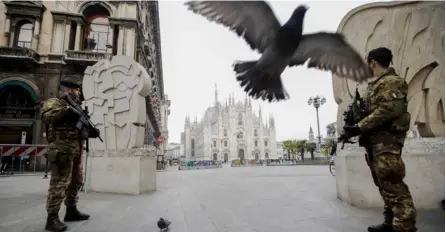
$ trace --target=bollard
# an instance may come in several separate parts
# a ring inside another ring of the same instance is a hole
[[[37,149],[35,149],[34,152],[34,158],[33,171],[36,172],[36,168],[37,156]]]
[[[48,161],[46,157],[45,156],[46,160],[45,169],[45,173],[43,179],[47,179],[48,177],[47,173],[48,171]]]

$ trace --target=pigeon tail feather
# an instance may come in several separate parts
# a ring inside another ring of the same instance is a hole
[[[244,61],[246,62],[238,61],[233,66],[237,76],[237,80],[242,88],[244,87],[244,91],[248,93],[248,95],[255,99],[269,100],[269,102],[276,101],[286,100],[289,98],[288,94],[284,88],[281,81],[280,75],[272,77],[267,75],[267,73],[257,69],[256,68],[257,61]]]

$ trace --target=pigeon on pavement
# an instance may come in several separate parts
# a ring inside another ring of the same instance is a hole
[[[171,222],[166,219],[160,218],[157,223],[158,228],[162,231],[167,231],[167,230],[169,227],[171,223]]]
[[[338,33],[319,32],[310,34],[303,34],[303,20],[308,7],[301,5],[297,7],[288,21],[282,27],[268,3],[264,1],[189,1],[184,4],[193,12],[203,16],[209,20],[223,25],[236,32],[238,36],[242,36],[253,50],[256,50],[262,54],[258,60],[248,61],[238,61],[233,66],[241,86],[252,98],[273,101],[287,100],[289,97],[281,82],[281,74],[286,68],[305,64],[308,59],[308,67],[323,70],[328,70],[340,77],[345,77],[361,83],[372,76],[372,72],[359,54],[347,43],[342,35]]]

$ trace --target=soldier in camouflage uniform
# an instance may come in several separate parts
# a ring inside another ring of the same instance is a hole
[[[408,86],[403,78],[399,77],[393,68],[389,67],[393,57],[391,51],[386,48],[378,48],[369,52],[366,57],[366,61],[374,73],[375,78],[368,84],[366,97],[364,99],[369,107],[369,112],[368,116],[359,121],[357,125],[353,126],[345,126],[344,130],[348,137],[353,137],[359,135],[360,145],[365,147],[367,153],[366,160],[370,168],[375,185],[377,186],[384,201],[384,223],[367,228],[369,232],[383,232],[388,231],[411,232],[417,231],[416,225],[416,211],[411,194],[408,187],[403,180],[405,176],[405,166],[401,154],[406,134],[409,129],[410,119],[410,115],[407,111],[407,100]]]
[[[48,161],[51,165],[51,176],[46,205],[48,216],[45,229],[49,231],[64,231],[68,228],[64,223],[59,220],[58,213],[62,202],[65,198],[65,204],[67,208],[64,221],[75,221],[88,220],[90,216],[78,211],[76,205],[78,199],[77,194],[83,183],[82,160],[81,162],[83,143],[84,138],[82,138],[80,132],[75,126],[79,116],[71,111],[67,102],[60,98],[50,98],[44,104],[42,110],[42,120],[46,126],[49,149],[47,156]],[[81,104],[81,99],[80,85],[71,81],[62,81],[60,85],[61,87],[61,94],[69,94],[76,103]]]

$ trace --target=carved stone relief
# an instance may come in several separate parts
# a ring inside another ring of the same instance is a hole
[[[95,150],[112,149],[125,149],[138,148],[143,146],[144,140],[146,117],[146,101],[145,97],[149,96],[151,85],[150,78],[145,69],[130,57],[126,56],[114,56],[110,62],[108,59],[97,62],[95,65],[87,67],[83,81],[83,90],[85,98],[85,102],[91,114],[91,119],[101,132],[104,143],[102,143],[97,139],[91,140],[91,149]]]
[[[383,46],[387,47],[393,51],[393,66],[399,75],[405,79],[409,86],[408,99],[409,103],[408,110],[412,115],[411,126],[417,125],[420,136],[425,137],[444,136],[445,127],[444,106],[445,87],[444,54],[444,38],[445,14],[444,2],[426,2],[417,1],[413,2],[388,2],[367,4],[359,7],[349,12],[340,23],[338,31],[345,35],[346,39],[362,54],[372,49]],[[353,81],[335,77],[333,79],[333,85],[335,100],[338,105],[338,114],[337,118],[338,128],[342,128],[343,119],[342,114],[352,99],[356,85]],[[360,86],[362,91],[366,88],[366,83]]]

